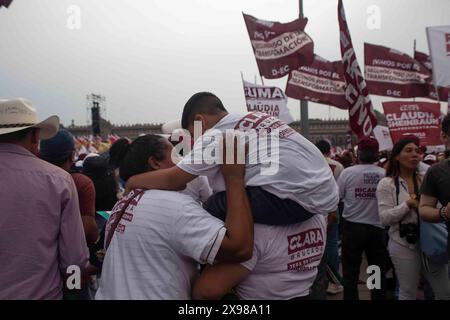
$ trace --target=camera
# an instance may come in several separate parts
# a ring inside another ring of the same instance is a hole
[[[419,229],[417,224],[412,223],[409,223],[405,224],[400,224],[399,229],[400,236],[401,238],[405,238],[407,242],[411,244],[415,244],[417,242],[419,235]]]

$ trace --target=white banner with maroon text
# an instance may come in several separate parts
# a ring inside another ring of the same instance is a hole
[[[246,100],[247,110],[250,112],[261,112],[276,117],[286,124],[293,122],[294,120],[287,106],[287,98],[284,92],[280,88],[271,86],[264,86],[250,83],[243,80],[244,91]]]
[[[303,31],[307,23],[307,18],[299,19],[286,23],[275,22],[258,19],[252,16],[243,13],[244,19],[257,63],[259,69],[260,75],[268,79],[273,79],[280,78],[284,76],[301,65],[311,63],[313,59],[314,45],[313,40]]]

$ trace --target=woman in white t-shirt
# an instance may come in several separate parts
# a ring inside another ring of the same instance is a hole
[[[447,265],[443,266],[433,264],[431,261],[427,261],[427,269],[421,259],[426,259],[422,254],[420,246],[418,206],[419,191],[423,176],[418,173],[418,165],[420,161],[419,146],[417,138],[412,137],[403,139],[395,144],[388,164],[386,176],[379,183],[377,189],[377,195],[380,219],[383,225],[389,226],[389,241],[388,248],[391,259],[394,265],[399,284],[399,300],[415,300],[416,298],[419,276],[422,271],[433,288],[436,299],[450,299],[450,290]]]
[[[251,257],[253,245],[253,221],[244,183],[245,165],[225,164],[222,169],[228,195],[228,211],[225,223],[209,214],[191,197],[176,191],[156,190],[133,190],[116,204],[112,211],[105,230],[105,247],[106,251],[100,283],[96,296],[97,300],[122,299],[189,299],[191,295],[191,286],[198,273],[198,263],[211,264],[217,260],[230,262],[245,261]],[[128,146],[120,166],[120,177],[126,181],[132,175],[170,167],[174,165],[171,159],[173,146],[165,139],[155,135],[146,135],[136,139]]]

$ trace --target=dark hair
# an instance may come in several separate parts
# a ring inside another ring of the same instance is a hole
[[[70,153],[70,154],[63,158],[55,159],[47,159],[41,158],[44,160],[56,166],[61,167],[66,163],[69,161],[72,162],[72,153]]]
[[[450,114],[448,114],[443,118],[442,123],[442,132],[445,134],[449,135],[450,133]]]
[[[183,129],[187,129],[189,125],[193,122],[195,115],[200,113],[205,114],[212,115],[216,115],[222,112],[227,112],[220,99],[215,95],[211,93],[207,92],[200,92],[193,95],[187,102],[184,107],[182,115],[181,123]]]
[[[123,154],[123,159],[119,159],[120,163],[119,173],[121,178],[126,181],[132,176],[152,170],[148,163],[148,159],[152,156],[159,160],[163,160],[164,156],[165,146],[163,137],[156,135],[149,134],[137,138],[129,146],[123,146],[126,150],[120,154]]]
[[[417,140],[413,138],[405,138],[407,139],[402,139],[397,142],[394,146],[391,153],[386,171],[386,176],[389,177],[396,178],[399,176],[400,172],[400,165],[396,158],[402,151],[407,144],[413,143],[417,146],[419,147],[417,144]]]
[[[320,150],[322,154],[326,155],[330,153],[331,147],[330,143],[327,141],[325,140],[321,140],[316,143],[316,147]]]
[[[358,157],[361,163],[375,163],[379,158],[378,152],[372,151],[374,150],[365,149],[363,150],[358,150]]]
[[[96,194],[95,202],[97,211],[107,211],[111,210],[117,201],[117,183],[114,177],[114,173],[109,170],[108,164],[108,160],[101,156],[93,156],[85,159],[83,163],[83,173],[89,177],[93,181],[95,189]]]
[[[36,130],[38,129],[34,127],[30,127],[32,128],[28,128],[17,131],[14,132],[1,135],[0,136],[0,142],[19,142],[23,140],[31,133]]]
[[[117,168],[120,167],[121,161],[124,157],[130,143],[127,138],[120,138],[112,144],[111,148],[109,150],[109,163],[113,168]]]

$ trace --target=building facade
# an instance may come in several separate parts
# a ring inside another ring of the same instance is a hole
[[[344,119],[336,120],[309,119],[310,140],[314,143],[321,139],[327,139],[335,146],[345,147],[347,144],[347,139],[350,128],[348,120]],[[107,139],[108,135],[113,134],[122,137],[126,137],[133,139],[142,134],[157,134],[161,133],[161,128],[162,124],[145,124],[123,125],[112,125],[108,120],[101,119],[100,121],[101,135],[103,139]],[[88,136],[92,134],[91,126],[77,126],[73,123],[67,128],[75,137]],[[378,121],[380,125],[386,125],[386,121],[384,115],[376,111]],[[299,120],[289,124],[292,128],[301,133]],[[356,140],[354,136],[352,140]]]

